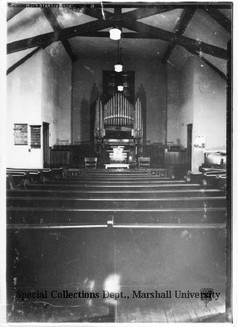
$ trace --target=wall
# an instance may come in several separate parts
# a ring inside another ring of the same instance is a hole
[[[30,125],[41,125],[41,92],[42,78],[41,74],[42,64],[42,52],[39,52],[8,75],[7,80],[7,157],[7,167],[19,167],[34,168],[42,166],[42,149],[30,149]],[[14,145],[14,123],[28,123],[28,145]]]
[[[193,85],[194,81],[193,70],[193,57],[190,57],[185,65],[181,71],[180,76],[180,89],[179,87],[180,96],[179,117],[178,116],[179,122],[179,134],[178,136],[182,145],[187,148],[187,125],[189,124],[193,124],[193,108],[194,96]]]
[[[19,168],[43,168],[43,154],[42,143],[43,145],[42,128],[41,131],[41,149],[32,149],[30,145],[30,125],[42,125],[43,121],[49,123],[50,134],[49,141],[50,146],[54,145],[58,139],[71,141],[71,61],[60,43],[54,43],[45,50],[39,52],[24,63],[7,76],[7,134],[7,146],[8,150],[7,157],[7,166]],[[14,145],[14,123],[28,123],[28,145]]]
[[[135,94],[145,91],[146,96],[147,122],[146,126],[147,134],[147,140],[154,142],[164,142],[166,134],[165,130],[166,116],[166,71],[164,66],[156,60],[127,58],[123,58],[124,66],[125,70],[135,71]],[[73,109],[72,113],[73,127],[73,142],[86,142],[90,140],[90,129],[89,125],[90,119],[90,110],[92,110],[96,99],[99,94],[102,94],[103,70],[112,70],[114,63],[111,59],[95,58],[83,58],[75,62],[73,66],[74,77],[73,78]]]
[[[205,141],[206,145],[206,149],[226,148],[226,81],[210,68],[199,65],[201,64],[196,60],[194,70],[194,133],[198,135],[205,135],[206,137]]]
[[[187,61],[180,71],[178,71],[171,67],[167,66],[168,80],[168,91],[167,109],[168,113],[167,130],[167,140],[176,143],[179,141],[183,147],[187,147],[187,124],[193,124],[193,144],[196,142],[196,137],[199,136],[205,137],[205,149],[222,149],[226,148],[226,81],[219,76],[215,71],[208,67],[195,56],[191,56]],[[192,151],[193,160],[192,161],[192,168],[193,172],[197,172],[199,167],[204,161],[203,148],[198,148],[193,145]]]
[[[167,68],[167,142],[172,142],[176,144],[180,133],[179,118],[180,95],[179,89],[180,87],[180,75],[178,71],[170,65],[168,65]]]
[[[67,140],[71,143],[71,68],[71,61],[60,42],[55,42],[43,52],[42,86],[42,121],[49,123],[50,135],[50,146],[56,144],[58,139],[61,140]]]
[[[226,149],[226,81],[223,79],[215,72],[211,68],[207,67],[198,60],[194,61],[194,126],[193,130],[194,138],[197,136],[205,136],[205,149]],[[204,162],[203,154],[199,154],[199,149],[194,149],[194,151],[197,155],[197,157],[194,161],[194,165],[193,169],[197,170],[199,166]]]

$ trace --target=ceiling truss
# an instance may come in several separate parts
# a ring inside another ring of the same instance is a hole
[[[205,11],[227,31],[231,33],[231,21],[220,12],[216,7],[206,6],[166,5],[166,4],[158,6],[145,4],[146,5],[136,6],[138,8],[122,14],[118,4],[114,6],[110,5],[109,8],[115,8],[113,14],[105,9],[109,6],[105,4],[102,6],[97,6],[85,5],[87,6],[70,5],[69,8],[74,11],[78,11],[98,20],[66,28],[62,28],[57,19],[50,8],[41,8],[52,27],[54,32],[47,33],[9,43],[7,46],[7,53],[9,54],[36,47],[37,48],[8,69],[7,73],[9,73],[41,49],[56,41],[61,41],[67,53],[73,61],[77,60],[69,44],[68,39],[78,36],[99,37],[103,38],[108,37],[108,32],[100,31],[114,26],[116,22],[120,21],[121,26],[134,32],[122,32],[122,38],[135,39],[157,39],[169,42],[168,48],[161,62],[166,62],[169,58],[175,46],[179,45],[183,47],[193,54],[198,55],[202,58],[204,62],[225,76],[219,69],[212,65],[209,61],[202,57],[202,52],[222,59],[228,59],[227,50],[204,42],[187,37],[183,35],[197,8]],[[137,20],[173,10],[183,8],[183,12],[179,21],[172,32],[148,25]],[[7,18],[8,21],[25,8],[21,6],[14,8],[10,8]],[[135,6],[123,3],[120,7],[127,8],[134,8]]]
[[[55,17],[53,13],[49,7],[43,7],[42,10],[50,24],[55,32],[60,32],[62,29],[60,25]],[[63,40],[62,43],[66,51],[73,62],[77,60],[77,58],[74,54],[69,43],[67,39],[65,40]]]
[[[183,10],[181,17],[174,30],[174,34],[179,35],[183,35],[189,23],[194,15],[196,9],[192,8],[187,8]],[[175,43],[170,43],[164,56],[162,60],[163,63],[167,63],[166,62],[169,58],[175,46]]]

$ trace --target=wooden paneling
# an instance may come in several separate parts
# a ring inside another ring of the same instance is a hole
[[[51,150],[51,166],[54,167],[62,167],[69,166],[70,164],[70,151],[58,150]]]

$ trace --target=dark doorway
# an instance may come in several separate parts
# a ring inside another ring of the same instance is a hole
[[[50,157],[49,140],[49,123],[43,122],[43,164],[44,168],[45,168],[50,166]]]
[[[193,125],[192,124],[188,124],[187,127],[187,158],[188,166],[188,170],[191,170],[192,166],[192,129]]]

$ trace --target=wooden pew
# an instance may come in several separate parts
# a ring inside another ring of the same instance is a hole
[[[10,260],[9,266],[15,277],[18,272],[18,288],[24,286],[24,281],[27,286],[44,285],[49,281],[49,288],[51,280],[47,277],[44,282],[46,270],[54,275],[55,289],[60,289],[61,285],[79,285],[83,289],[83,281],[89,278],[92,266],[99,266],[91,275],[97,287],[113,270],[115,255],[114,249],[118,249],[116,257],[119,266],[130,255],[126,262],[126,266],[133,262],[133,257],[139,264],[137,270],[144,276],[144,271],[156,262],[167,260],[166,264],[161,265],[167,268],[168,264],[171,269],[180,269],[183,275],[188,272],[188,279],[191,274],[190,266],[184,273],[184,265],[177,265],[173,262],[182,244],[181,259],[188,263],[193,264],[192,274],[201,267],[201,280],[204,276],[203,261],[203,252],[208,261],[212,258],[214,263],[220,261],[213,255],[223,255],[223,251],[217,251],[214,241],[220,244],[221,240],[220,234],[226,229],[226,203],[225,192],[217,190],[204,189],[198,184],[187,184],[182,181],[159,180],[155,179],[153,184],[153,175],[143,180],[137,178],[121,181],[117,178],[113,179],[110,184],[108,177],[96,179],[92,174],[91,178],[66,179],[48,181],[44,184],[27,184],[27,190],[11,190],[7,192],[7,223],[9,242],[12,246],[12,254],[16,246],[20,250],[21,256],[16,270],[13,256],[9,256]],[[130,286],[134,282],[129,270],[120,272],[123,280],[129,276],[127,281]],[[28,274],[27,280],[22,272],[30,258],[33,263]],[[204,241],[212,246],[208,249],[203,246]],[[190,258],[191,248],[194,250],[192,259]],[[13,278],[9,278],[11,284],[13,289]],[[38,311],[41,304],[34,305]],[[161,281],[161,277],[155,278],[156,282]],[[85,313],[90,315],[90,308]],[[164,271],[163,275],[166,280],[166,275]],[[67,267],[67,272],[62,267]],[[33,280],[31,285],[28,280]],[[107,265],[105,270],[105,258]],[[109,307],[109,313],[113,310]],[[103,317],[105,323],[107,317]],[[116,242],[117,248],[113,247]]]
[[[226,169],[218,168],[212,168],[200,167],[199,171],[200,170],[202,174],[201,179],[201,184],[204,186],[210,186],[217,187],[221,189],[226,189],[226,179],[227,175],[226,173]]]
[[[96,209],[122,210],[124,209],[128,210],[145,209],[151,209],[184,208],[193,208],[226,207],[226,196],[201,197],[178,197],[168,198],[168,197],[153,199],[155,198],[147,199],[138,199],[134,198],[120,199],[116,197],[112,198],[73,198],[65,198],[64,196],[58,197],[36,197],[38,196],[27,198],[29,197],[20,196],[22,197],[8,197],[7,202],[8,206],[21,207],[41,207],[83,209],[91,210]]]
[[[53,169],[47,168],[40,169],[20,168],[7,168],[7,187],[8,189],[17,188],[25,188],[28,184],[43,183],[43,184],[50,180],[54,179],[55,180],[62,179],[64,175],[63,174],[63,169],[61,168],[51,168]]]
[[[14,189],[21,188],[25,188],[27,184],[29,181],[29,179],[26,173],[22,172],[14,173],[7,173],[7,178],[6,183],[7,189],[13,190]]]
[[[7,174],[10,175],[14,176],[19,175],[24,175],[24,173],[27,177],[27,182],[30,183],[44,183],[46,180],[48,176],[49,179],[49,175],[50,171],[41,169],[37,169],[13,168],[7,168]]]

